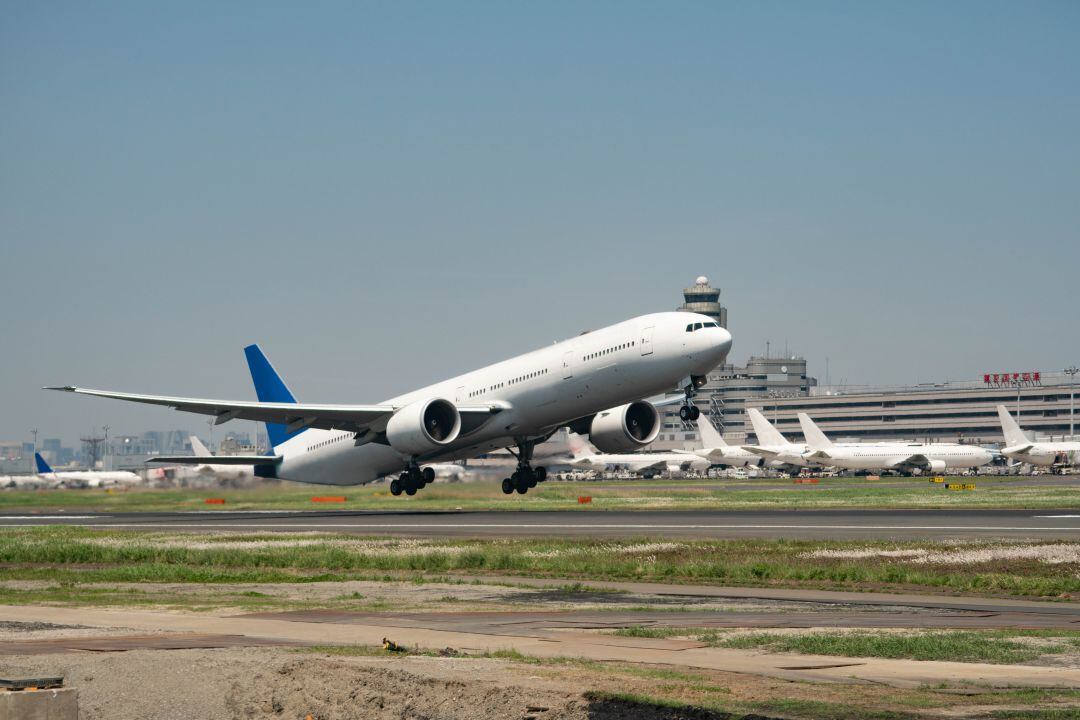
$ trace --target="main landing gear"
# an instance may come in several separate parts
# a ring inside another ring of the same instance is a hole
[[[524,494],[539,483],[544,482],[547,478],[546,468],[542,467],[533,468],[531,464],[532,454],[535,442],[522,440],[518,444],[518,469],[508,478],[504,478],[502,482],[502,491],[506,494],[511,494],[515,491],[520,494]]]
[[[399,478],[391,481],[390,486],[391,495],[398,496],[403,492],[411,497],[418,491],[435,480],[435,471],[431,468],[421,468],[414,462],[410,468],[401,474]]]

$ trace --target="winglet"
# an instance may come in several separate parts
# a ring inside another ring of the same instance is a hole
[[[295,397],[256,343],[243,348],[259,402],[296,403]],[[304,431],[304,428],[290,433],[285,424],[266,423],[267,433],[271,446],[275,448]]]
[[[54,473],[53,469],[48,464],[41,455],[40,453],[35,452],[35,461],[38,474],[50,474]]]
[[[69,385],[65,386],[46,386],[41,389],[48,390],[60,391],[69,392],[74,392],[77,390],[76,386]]]

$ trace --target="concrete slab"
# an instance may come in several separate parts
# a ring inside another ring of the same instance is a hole
[[[78,693],[73,687],[41,690],[9,691],[0,692],[0,720],[78,720]]]

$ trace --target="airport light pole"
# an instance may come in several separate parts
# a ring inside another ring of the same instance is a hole
[[[107,425],[103,425],[104,437],[103,464],[103,470],[109,470],[109,451],[108,432],[111,426]]]
[[[36,458],[32,456],[35,455],[37,451],[37,441],[39,430],[36,428],[30,431],[33,437],[33,452],[30,459],[30,469],[32,473],[36,471]]]
[[[1074,430],[1074,399],[1075,377],[1080,370],[1077,366],[1074,365],[1064,369],[1064,372],[1070,376],[1070,440],[1075,439]]]

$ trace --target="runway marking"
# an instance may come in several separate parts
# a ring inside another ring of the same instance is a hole
[[[957,525],[935,526],[913,525],[838,525],[746,524],[601,524],[583,523],[579,524],[463,523],[298,523],[249,523],[223,519],[219,524],[199,523],[156,523],[151,521],[140,523],[88,523],[86,527],[115,528],[194,528],[211,529],[216,527],[271,528],[317,528],[424,529],[452,529],[456,528],[479,529],[597,529],[627,530],[658,529],[669,530],[757,529],[888,530],[981,531],[1061,531],[1080,532],[1080,526],[975,526]],[[67,517],[49,519],[80,519]]]
[[[47,520],[58,519],[65,520],[88,519],[94,519],[102,516],[88,515],[38,515],[16,516],[5,515],[0,517],[3,520]]]
[[[1032,517],[1038,518],[1059,519],[1080,518],[1080,515],[1074,514],[1068,514],[1066,515],[1037,515]]]

